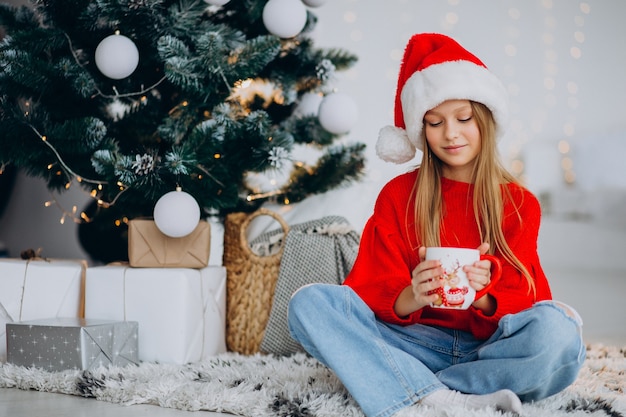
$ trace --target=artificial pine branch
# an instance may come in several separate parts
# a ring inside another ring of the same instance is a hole
[[[319,159],[316,167],[300,167],[294,171],[288,187],[283,188],[283,195],[291,202],[299,202],[312,195],[323,193],[342,186],[346,186],[361,179],[363,175],[365,163],[363,156],[365,145],[358,143],[357,144],[333,146]]]

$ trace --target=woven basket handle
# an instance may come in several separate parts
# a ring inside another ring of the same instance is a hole
[[[276,212],[264,208],[260,208],[245,219],[240,228],[240,241],[242,250],[249,256],[258,258],[259,256],[252,252],[247,237],[247,229],[253,219],[262,215],[266,215],[275,219],[281,226],[284,232],[285,236],[281,243],[280,251],[274,256],[281,256],[284,248],[287,233],[289,232],[289,226],[285,220]]]

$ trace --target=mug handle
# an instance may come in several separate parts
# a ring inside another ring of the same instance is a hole
[[[486,294],[499,280],[501,276],[502,272],[502,265],[500,260],[496,257],[492,255],[488,254],[484,254],[480,256],[480,260],[486,259],[490,261],[492,265],[491,273],[490,282],[486,287],[481,290],[476,292],[475,299],[476,300],[480,298]]]

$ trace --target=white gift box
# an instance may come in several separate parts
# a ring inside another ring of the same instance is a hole
[[[6,324],[19,321],[61,317],[82,317],[84,305],[83,300],[83,287],[87,263],[83,261],[59,260],[45,260],[39,259],[31,260],[9,259],[1,259],[0,264],[0,362],[6,362]]]
[[[87,269],[85,295],[85,317],[122,321],[136,321],[139,325],[139,359],[142,361],[181,364],[200,361],[205,358],[225,351],[226,269],[220,266],[211,266],[200,269],[166,268],[137,268],[110,265]]]

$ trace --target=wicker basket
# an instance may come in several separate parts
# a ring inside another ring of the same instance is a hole
[[[285,240],[277,253],[267,256],[259,256],[251,251],[246,235],[247,229],[251,221],[255,218],[262,215],[270,216],[279,222],[286,235],[289,230],[288,224],[276,213],[266,209],[260,209],[252,213],[234,213],[227,215],[225,222],[223,263],[227,271],[227,291],[226,342],[228,350],[248,355],[257,353],[261,344],[269,318]]]

